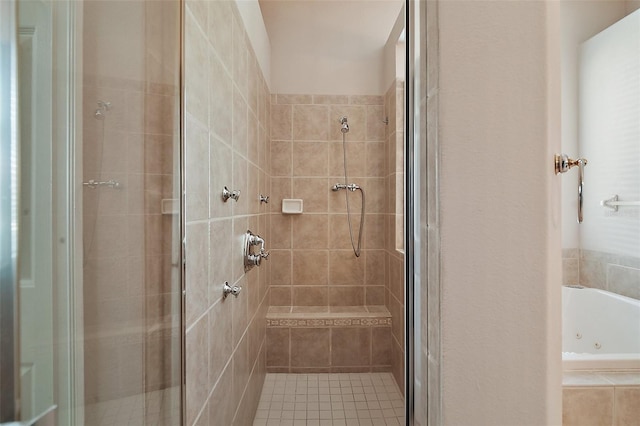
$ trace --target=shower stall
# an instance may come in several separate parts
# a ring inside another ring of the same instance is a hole
[[[401,425],[410,420],[413,380],[427,384],[426,367],[407,361],[422,354],[412,346],[414,330],[408,313],[424,307],[424,296],[410,294],[412,252],[405,253],[413,206],[404,199],[413,162],[405,135],[410,116],[405,75],[404,2],[394,0],[363,8],[358,2],[299,2],[323,19],[326,35],[337,14],[369,16],[361,21],[384,23],[359,29],[374,43],[371,55],[338,54],[333,42],[321,67],[344,67],[346,74],[299,68],[303,84],[295,89],[276,82],[284,75],[281,51],[300,57],[283,42],[293,38],[270,28],[275,71],[269,76],[259,28],[248,11],[255,2],[155,0],[111,1],[8,0],[0,2],[0,54],[4,65],[0,77],[1,186],[2,266],[0,301],[0,424],[11,421],[73,425],[261,425],[272,416],[270,403],[282,397],[282,419],[337,420],[381,418]],[[298,18],[281,27],[269,17],[282,2],[263,2],[259,11],[266,25],[295,30]],[[299,392],[309,396],[303,408],[289,405]],[[339,388],[342,406],[326,406]],[[275,13],[297,13],[294,6]],[[308,27],[303,38],[316,37]]]

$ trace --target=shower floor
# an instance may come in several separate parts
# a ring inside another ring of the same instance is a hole
[[[181,399],[179,386],[127,397],[89,404],[85,405],[85,421],[87,426],[171,426],[180,424],[180,403]]]
[[[340,373],[318,374],[297,374],[267,373],[266,378],[253,426],[382,426],[387,425],[400,426],[405,424],[404,409],[404,399],[391,373]]]

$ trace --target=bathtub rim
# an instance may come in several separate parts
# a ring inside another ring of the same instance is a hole
[[[578,370],[599,371],[635,371],[640,372],[640,353],[604,354],[594,354],[582,353],[562,352],[562,361],[563,371],[574,371]]]

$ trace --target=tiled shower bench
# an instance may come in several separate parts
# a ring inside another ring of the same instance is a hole
[[[267,371],[285,373],[372,372],[383,372],[391,370],[391,314],[385,306],[345,306],[337,307],[303,306],[271,306],[266,316],[267,354]]]

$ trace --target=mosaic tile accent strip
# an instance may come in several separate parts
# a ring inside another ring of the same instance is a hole
[[[392,318],[341,318],[339,319],[267,319],[266,321],[267,327],[288,327],[293,328],[316,327],[391,327],[392,325]]]

